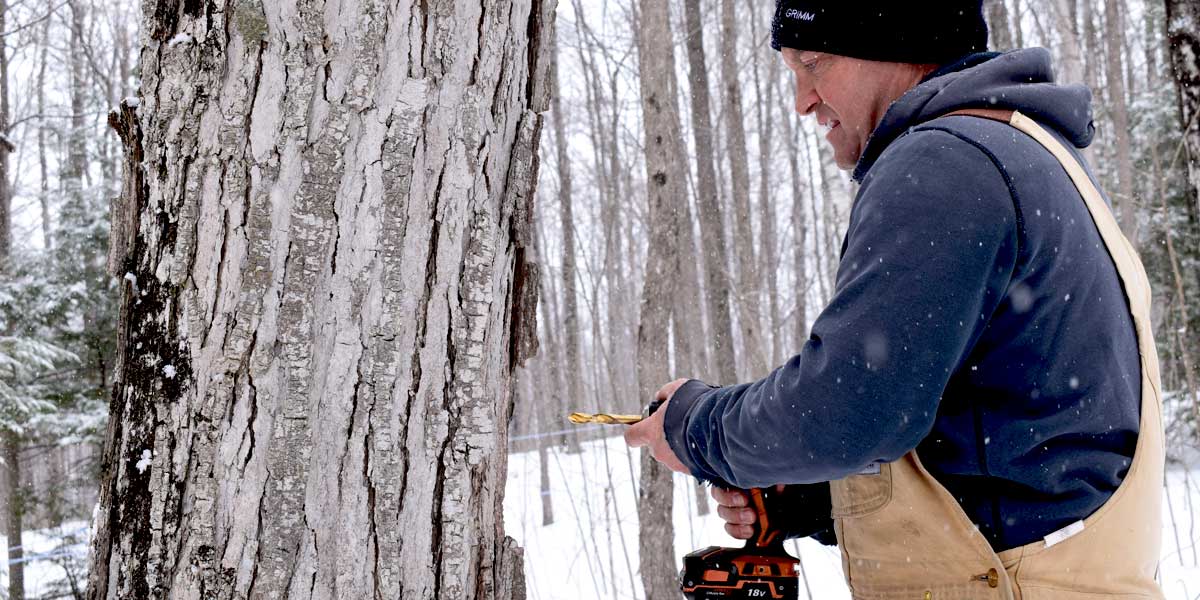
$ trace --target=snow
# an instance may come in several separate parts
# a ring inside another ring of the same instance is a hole
[[[193,38],[190,34],[184,33],[178,33],[168,41],[168,47],[174,47],[181,44],[189,44],[193,42]]]
[[[582,443],[584,450],[578,456],[555,449],[548,451],[551,495],[556,522],[542,527],[537,452],[511,453],[505,501],[505,531],[524,547],[528,595],[531,600],[611,598],[643,598],[638,569],[638,522],[635,493],[639,458],[636,452],[628,451],[619,437]],[[745,543],[727,536],[710,496],[710,515],[702,517],[696,515],[693,480],[677,474],[674,495],[675,558],[670,572],[677,573],[685,554],[709,545],[740,546]],[[842,580],[839,551],[807,539],[787,542],[790,553],[801,558],[814,597],[831,600],[850,598]]]
[[[148,449],[143,449],[140,460],[136,463],[135,467],[139,473],[143,473],[152,465],[152,452]]]
[[[88,521],[69,521],[59,526],[43,530],[27,531],[23,535],[24,571],[26,598],[39,598],[51,591],[56,584],[64,581],[66,574],[64,569],[81,565],[87,554],[87,543]],[[7,593],[9,565],[6,554],[0,550],[0,589]],[[7,548],[7,538],[0,534],[0,548]],[[83,573],[73,572],[77,578]]]
[[[176,370],[174,366],[170,364],[163,366],[163,372],[165,377],[169,379],[173,379],[176,374]]]
[[[636,499],[637,453],[627,452],[620,437],[583,443],[584,451],[577,455],[554,449],[548,451],[550,484],[555,523],[542,527],[537,451],[509,454],[509,477],[506,489],[504,528],[524,548],[528,595],[531,600],[643,598],[639,577]],[[1160,569],[1162,586],[1169,600],[1193,599],[1200,591],[1200,492],[1200,474],[1173,467],[1168,473],[1168,487],[1173,513],[1163,508],[1164,525]],[[674,565],[664,566],[677,574],[684,554],[709,545],[740,546],[744,543],[727,536],[710,497],[711,514],[704,517],[696,516],[692,479],[676,474],[674,500],[675,550]],[[842,575],[839,550],[806,539],[787,542],[790,553],[801,558],[811,594],[801,585],[800,598],[849,599]]]
[[[128,96],[123,99],[122,104],[131,108],[135,109],[139,107],[140,103],[140,99],[135,96]]]

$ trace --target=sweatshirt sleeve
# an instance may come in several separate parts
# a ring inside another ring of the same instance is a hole
[[[673,450],[698,479],[741,488],[836,480],[859,471],[876,461],[891,462],[915,447],[931,431],[944,387],[981,334],[1004,294],[1018,257],[1018,217],[1006,178],[984,150],[944,130],[915,130],[893,143],[866,176],[852,210],[832,300],[815,322],[801,352],[757,382],[714,388],[698,382],[681,387],[669,403],[663,429]]]

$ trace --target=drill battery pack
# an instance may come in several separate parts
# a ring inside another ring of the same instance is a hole
[[[781,599],[797,600],[799,579],[796,570],[797,559],[788,554],[780,543],[767,548],[752,547],[740,548],[709,547],[685,555],[680,576],[680,588],[688,600],[717,599]]]

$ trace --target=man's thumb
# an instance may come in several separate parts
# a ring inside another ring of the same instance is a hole
[[[646,445],[645,437],[643,434],[644,422],[630,426],[624,433],[624,439],[627,445],[634,448],[642,447]]]

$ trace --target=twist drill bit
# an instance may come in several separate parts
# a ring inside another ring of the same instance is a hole
[[[628,425],[637,423],[645,418],[640,415],[625,415],[595,414],[591,414],[575,412],[569,415],[568,419],[571,423],[580,424],[594,423],[611,425],[616,424]]]

